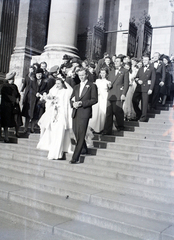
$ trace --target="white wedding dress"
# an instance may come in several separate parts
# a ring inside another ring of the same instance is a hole
[[[67,83],[66,86],[68,85],[67,89],[63,88],[59,90],[55,85],[51,88],[47,97],[46,104],[46,110],[40,119],[38,123],[41,131],[40,138],[37,148],[44,150],[48,150],[48,159],[55,159],[62,158],[64,152],[71,152],[70,132],[72,128],[72,123],[71,112],[72,112],[70,104],[70,98],[72,91],[72,89]],[[49,100],[48,98],[49,95]]]
[[[97,79],[95,83],[97,85],[98,91],[98,103],[92,106],[92,117],[89,122],[89,127],[93,129],[94,131],[98,133],[102,131],[104,127],[106,115],[107,100],[108,94],[108,83],[111,82],[106,79]]]

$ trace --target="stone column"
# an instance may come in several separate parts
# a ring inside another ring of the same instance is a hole
[[[32,62],[36,61],[40,62],[42,61],[46,61],[48,65],[48,69],[57,64],[60,65],[62,58],[63,55],[66,54],[72,56],[78,56],[78,51],[76,47],[77,41],[77,33],[79,14],[80,0],[52,0],[51,3],[50,15],[49,24],[47,45],[44,48],[44,53],[39,57],[33,57]]]
[[[11,56],[10,66],[10,70],[8,71],[12,71],[15,70],[16,72],[15,83],[18,87],[20,89],[22,84],[23,72],[25,65],[25,64],[29,66],[29,65],[31,58],[26,52],[25,46],[26,48],[27,29],[28,20],[29,16],[29,12],[30,0],[24,0],[20,2],[19,10],[18,23],[17,34],[16,43],[16,47],[14,48],[14,52]]]
[[[98,19],[100,19],[102,17],[104,19],[105,10],[105,6],[106,0],[99,0],[98,14]]]
[[[174,46],[173,42],[174,36],[174,27],[171,27],[171,31],[170,42],[169,57],[170,55],[173,56],[174,56]],[[169,1],[170,3],[172,15],[172,19],[171,24],[172,25],[174,26],[174,0],[171,0]]]
[[[117,29],[118,29],[116,41],[116,54],[122,54],[127,55],[128,36],[129,27],[129,23],[131,11],[131,4],[132,0],[128,0],[124,1],[120,0],[119,3],[119,11],[118,24]],[[127,30],[123,32],[122,31],[122,30]]]
[[[28,72],[29,67],[31,63],[32,55],[41,54],[43,50],[45,43],[47,28],[48,17],[49,1],[47,0],[20,0],[18,20],[17,34],[16,41],[16,45],[14,49],[14,52],[11,56],[10,67],[10,71],[16,71],[15,82],[19,89],[20,90],[22,84],[22,80]],[[38,11],[39,8],[39,13]]]

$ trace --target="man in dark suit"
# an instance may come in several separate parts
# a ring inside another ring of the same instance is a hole
[[[154,63],[153,61],[152,66],[155,68],[156,72],[156,78],[154,87],[153,91],[152,96],[151,108],[154,109],[155,109],[157,105],[159,100],[160,90],[162,86],[163,86],[165,82],[165,78],[166,72],[165,66],[163,62],[159,60],[160,56],[161,55],[157,52],[155,53],[154,53],[153,57]]]
[[[76,144],[72,159],[70,162],[72,164],[78,163],[82,148],[84,153],[87,153],[87,148],[85,140],[85,137],[88,125],[89,120],[92,116],[92,105],[96,104],[98,101],[98,94],[96,85],[88,81],[87,76],[86,70],[82,68],[78,71],[78,75],[81,82],[77,85],[74,87],[72,95],[70,99],[71,106],[73,107],[73,111],[72,115],[73,121],[73,131],[75,135],[76,139]]]
[[[124,101],[128,90],[129,84],[129,75],[128,70],[124,69],[122,66],[122,59],[118,57],[115,60],[115,67],[110,71],[109,76],[110,83],[108,95],[107,107],[105,124],[104,128],[103,133],[108,135],[112,134],[113,120],[113,115],[115,115],[116,121],[116,127],[118,131],[123,130],[124,128],[124,113],[122,107]]]
[[[40,68],[36,70],[36,81],[32,81],[31,83],[30,92],[30,103],[31,101],[29,112],[30,110],[31,126],[31,133],[34,133],[34,128],[37,122],[45,111],[45,102],[46,101],[42,100],[42,96],[44,93],[48,93],[47,88],[47,84],[44,80],[43,75],[43,69]]]
[[[132,100],[133,106],[136,113],[136,120],[141,120],[139,121],[143,122],[147,121],[147,115],[148,103],[149,95],[151,95],[154,87],[155,81],[155,70],[151,63],[151,65],[150,66],[149,60],[149,56],[144,56],[143,59],[143,65],[138,71],[136,76],[136,80],[137,86],[134,93]],[[141,101],[141,109],[140,111],[139,105],[140,99]]]

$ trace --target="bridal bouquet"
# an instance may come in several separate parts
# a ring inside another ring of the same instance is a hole
[[[54,98],[52,102],[53,108],[54,109],[53,114],[53,122],[57,122],[58,120],[58,107],[59,109],[58,102],[58,98]]]

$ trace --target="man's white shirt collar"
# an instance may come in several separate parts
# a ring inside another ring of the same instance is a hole
[[[80,85],[79,96],[81,96],[81,94],[88,80],[83,81],[85,82],[80,82]]]

